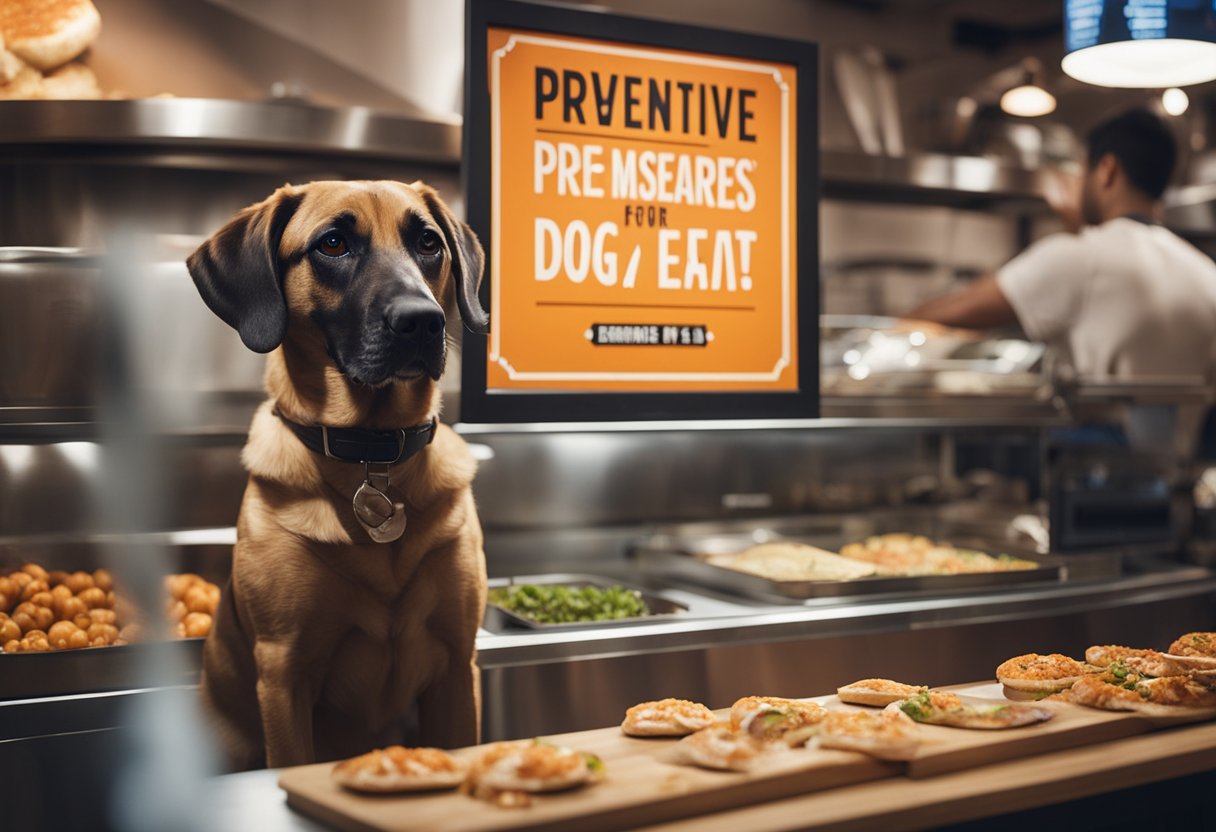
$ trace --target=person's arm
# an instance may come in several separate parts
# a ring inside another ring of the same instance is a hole
[[[1014,309],[1004,294],[994,274],[987,274],[977,279],[960,291],[928,301],[906,314],[907,318],[926,321],[952,327],[979,329],[996,328],[1018,324],[1018,319]]]
[[[1017,323],[1032,340],[1047,341],[1061,337],[1068,332],[1081,308],[1090,269],[1087,245],[1079,235],[1055,234],[1036,243],[1006,264],[994,274],[981,277],[961,291],[926,303],[908,313],[906,317],[962,328],[995,328]]]

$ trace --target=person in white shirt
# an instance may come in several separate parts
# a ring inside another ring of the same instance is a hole
[[[1169,376],[1212,377],[1216,368],[1216,262],[1159,224],[1163,193],[1173,172],[1177,151],[1173,136],[1162,120],[1143,109],[1126,112],[1096,127],[1088,136],[1087,163],[1078,208],[1060,213],[1079,233],[1059,233],[1042,239],[992,274],[979,278],[960,292],[930,301],[906,316],[956,327],[985,328],[1018,324],[1030,338],[1053,345],[1080,377],[1097,380],[1122,380]]]

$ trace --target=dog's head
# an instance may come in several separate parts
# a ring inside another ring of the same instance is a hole
[[[418,181],[411,185],[389,181],[334,182],[282,187],[264,201],[243,210],[187,258],[188,270],[208,307],[238,332],[245,345],[256,352],[271,352],[283,342],[290,326],[312,326],[323,337],[329,357],[351,383],[373,386],[424,377],[437,380],[443,372],[446,354],[445,323],[457,310],[470,331],[485,333],[489,321],[477,298],[483,267],[483,250],[470,228],[455,219],[433,189]]]

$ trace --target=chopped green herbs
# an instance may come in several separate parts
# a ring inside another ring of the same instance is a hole
[[[608,587],[522,584],[490,589],[488,597],[490,603],[539,623],[552,624],[604,621],[647,616],[650,612],[639,593],[621,586]]]
[[[932,709],[929,692],[925,691],[915,696],[901,702],[899,706],[902,711],[912,719],[918,722],[926,721],[930,718]]]

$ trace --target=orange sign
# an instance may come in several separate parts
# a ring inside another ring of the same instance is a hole
[[[488,30],[491,179],[491,326],[487,347],[486,390],[627,391],[797,391],[796,68],[788,65],[494,27]]]

